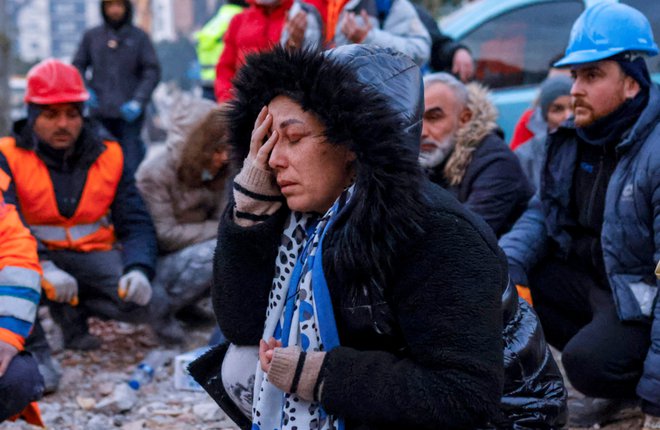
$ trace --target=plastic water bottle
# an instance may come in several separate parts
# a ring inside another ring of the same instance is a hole
[[[170,356],[166,351],[154,350],[147,354],[147,356],[139,363],[129,379],[128,384],[132,389],[137,390],[144,385],[150,383],[153,379],[156,370],[163,366]]]

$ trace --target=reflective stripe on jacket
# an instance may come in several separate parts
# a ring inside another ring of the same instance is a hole
[[[65,218],[59,212],[54,189],[47,167],[35,152],[17,147],[13,138],[0,139],[0,150],[7,159],[15,181],[16,191],[23,216],[36,238],[43,242],[50,249],[64,249],[82,252],[110,250],[115,242],[114,228],[108,220],[109,209],[114,199],[123,169],[123,155],[118,143],[105,141],[106,150],[99,156],[89,169],[86,182],[77,208],[72,218]]]
[[[197,41],[196,50],[199,64],[201,68],[201,76],[202,82],[213,84],[216,77],[215,69],[224,47],[224,35],[232,18],[237,14],[243,10],[243,7],[232,4],[226,4],[220,7],[216,15],[208,22],[204,26],[196,35]]]

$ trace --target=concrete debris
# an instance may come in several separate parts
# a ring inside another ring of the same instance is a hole
[[[96,409],[103,412],[107,412],[111,414],[115,414],[130,411],[138,403],[138,398],[135,390],[131,389],[127,384],[122,382],[117,384],[111,395],[103,399],[96,405]]]

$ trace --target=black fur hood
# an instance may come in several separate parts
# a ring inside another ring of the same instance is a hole
[[[249,56],[234,80],[234,99],[229,110],[232,144],[237,163],[241,163],[249,151],[250,138],[255,120],[262,107],[279,95],[288,96],[301,105],[303,110],[313,112],[326,127],[326,135],[330,143],[349,146],[356,154],[356,190],[351,202],[336,221],[332,242],[338,249],[334,257],[336,269],[358,286],[375,286],[381,291],[392,269],[396,253],[401,251],[406,242],[420,233],[422,218],[425,212],[421,188],[423,177],[417,161],[423,114],[423,92],[421,72],[410,58],[393,50],[362,45],[349,45],[323,52],[307,51],[289,51],[278,47],[270,52]]]

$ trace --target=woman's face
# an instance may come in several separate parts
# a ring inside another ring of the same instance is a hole
[[[547,127],[550,132],[554,131],[567,119],[572,115],[571,97],[568,95],[557,97],[550,105],[547,114]]]
[[[286,199],[289,208],[295,211],[325,213],[351,181],[352,173],[352,162],[356,155],[343,145],[333,145],[326,142],[325,135],[325,128],[313,113],[303,111],[297,103],[285,96],[278,96],[269,103],[268,111],[273,117],[272,128],[268,135],[274,130],[278,131],[279,137],[270,155],[268,164],[275,174],[278,186]]]
[[[229,149],[219,149],[214,152],[211,157],[209,169],[210,173],[214,176],[218,174],[219,171],[229,163]]]

